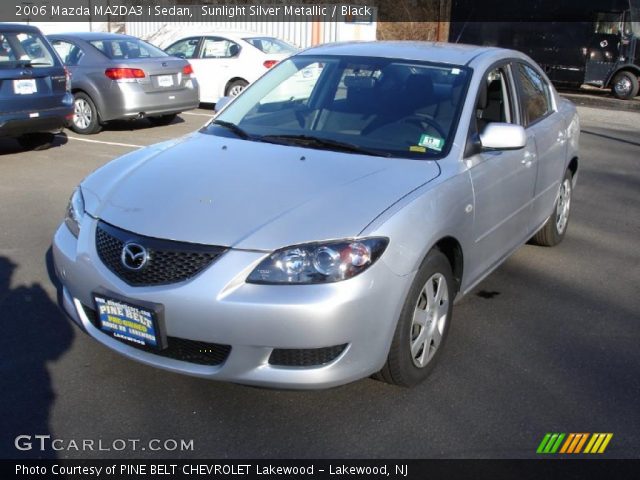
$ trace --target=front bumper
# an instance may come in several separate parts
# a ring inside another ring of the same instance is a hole
[[[56,272],[63,285],[62,306],[65,312],[93,338],[110,348],[137,361],[175,372],[219,380],[281,388],[327,388],[363,378],[379,370],[384,364],[403,301],[412,279],[412,275],[401,277],[395,275],[382,260],[360,275],[347,281],[322,285],[295,285],[275,286],[246,284],[244,279],[267,253],[253,251],[229,250],[214,263],[191,280],[171,285],[147,287],[132,287],[122,281],[102,264],[95,249],[96,220],[85,217],[79,238],[75,238],[63,223],[54,236],[53,251]],[[93,305],[92,293],[97,289],[105,289],[127,299],[163,304],[166,334],[177,338],[232,346],[226,361],[218,365],[200,365],[143,351],[114,339],[94,326],[84,309]],[[270,364],[269,359],[274,349],[315,349],[345,344],[346,348],[335,360],[323,365],[308,367],[279,366]]]
[[[101,92],[103,104],[100,109],[100,116],[102,121],[107,121],[119,119],[136,118],[142,116],[156,116],[177,113],[197,108],[199,104],[199,88],[196,78],[189,80],[191,86],[151,92],[144,90],[143,86],[135,82],[125,83],[111,82],[111,86]]]

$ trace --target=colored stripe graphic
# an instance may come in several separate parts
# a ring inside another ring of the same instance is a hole
[[[552,454],[556,453],[562,442],[565,436],[565,433],[547,433],[542,440],[537,449],[537,453]]]
[[[612,433],[594,433],[591,438],[584,452],[584,453],[599,454],[603,453],[608,445],[613,435]]]
[[[568,434],[562,433],[546,433],[536,451],[539,454],[553,454],[557,453],[564,454],[578,454],[582,453],[589,454],[603,454],[614,435],[611,433],[572,433]],[[586,447],[583,449],[586,442]]]

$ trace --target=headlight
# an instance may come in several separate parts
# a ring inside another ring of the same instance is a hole
[[[84,202],[80,187],[77,187],[70,198],[65,217],[65,223],[71,232],[77,238],[80,230],[80,223],[85,213]]]
[[[307,244],[288,247],[276,251],[256,267],[247,279],[247,283],[266,284],[311,284],[336,282],[352,278],[370,267],[382,254],[388,243],[388,238],[367,238],[366,239],[344,240],[328,242]]]

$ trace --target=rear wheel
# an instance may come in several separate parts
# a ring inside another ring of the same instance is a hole
[[[385,366],[375,377],[388,383],[405,386],[410,386],[420,383],[429,375],[440,355],[447,336],[452,315],[453,300],[455,293],[453,276],[450,264],[445,255],[437,250],[432,250],[423,261],[405,301],[403,309],[399,319]]]
[[[70,126],[71,129],[77,133],[82,134],[93,134],[99,132],[101,128],[97,109],[94,103],[88,95],[82,92],[77,92],[74,96],[74,111]]]
[[[26,150],[36,150],[36,151],[48,149],[52,144],[55,138],[55,134],[48,132],[39,132],[37,133],[33,133],[25,134],[17,138],[18,143]]]
[[[225,92],[226,96],[234,97],[241,93],[247,86],[249,84],[245,80],[239,79],[241,80],[236,80],[230,83],[227,87]]]
[[[612,89],[613,93],[617,98],[626,100],[634,98],[637,95],[640,88],[638,78],[634,73],[627,71],[620,71],[614,78],[612,85]]]
[[[554,246],[560,243],[565,236],[569,220],[571,204],[572,190],[572,174],[570,170],[567,170],[563,179],[556,202],[554,210],[552,214],[541,229],[536,233],[532,239],[532,243],[542,246]]]
[[[161,126],[168,125],[174,121],[177,117],[177,114],[167,114],[169,115],[153,116],[147,117],[150,122],[154,125],[157,126]]]

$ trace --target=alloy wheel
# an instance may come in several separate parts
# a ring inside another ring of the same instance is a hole
[[[428,280],[420,292],[414,311],[410,333],[410,347],[411,357],[414,365],[419,368],[425,367],[433,357],[442,343],[442,337],[448,320],[449,302],[449,295],[446,277],[440,273],[435,273]]]

